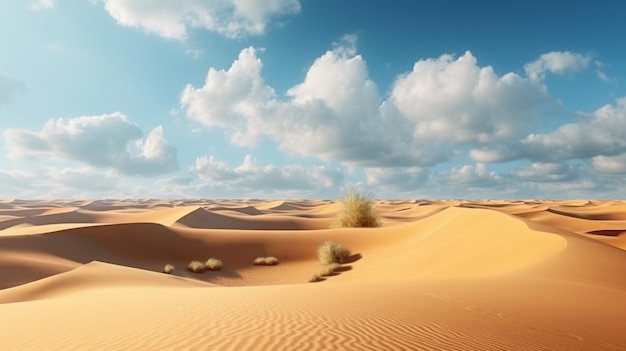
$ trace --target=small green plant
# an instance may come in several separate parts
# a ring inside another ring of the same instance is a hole
[[[323,267],[321,272],[320,273],[321,276],[330,276],[334,274],[341,266],[340,264],[336,263],[332,263]]]
[[[204,272],[207,268],[206,264],[204,262],[196,261],[191,261],[188,265],[188,270],[195,273],[199,273]]]
[[[214,258],[209,258],[206,262],[205,264],[207,269],[213,271],[217,271],[222,269],[223,264],[221,260]]]
[[[279,260],[275,257],[271,257],[259,257],[255,259],[254,264],[257,265],[275,265],[279,264]]]
[[[318,274],[313,274],[309,280],[309,282],[321,282],[319,281],[325,280]]]
[[[342,263],[350,256],[350,252],[346,248],[339,244],[331,241],[326,241],[319,247],[317,252],[318,258],[321,263],[325,265],[336,263],[338,264]]]
[[[163,270],[163,273],[170,274],[175,270],[175,268],[174,266],[170,264],[166,264]]]
[[[380,222],[374,210],[372,200],[367,196],[355,190],[349,190],[343,202],[344,204],[342,211],[331,227],[339,228],[350,227],[376,227],[380,226]]]

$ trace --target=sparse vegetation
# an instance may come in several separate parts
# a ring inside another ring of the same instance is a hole
[[[208,269],[212,271],[217,271],[222,269],[223,264],[221,260],[214,258],[210,258],[205,262],[206,269]]]
[[[191,261],[188,265],[188,270],[195,273],[199,273],[204,272],[207,268],[206,264],[204,262],[198,261]]]
[[[275,257],[271,256],[269,257],[259,257],[255,259],[254,264],[257,265],[275,265],[279,264],[279,260]]]
[[[325,241],[318,249],[318,259],[322,264],[327,265],[335,263],[339,264],[344,262],[350,255],[350,252],[346,248],[339,244],[331,241]]]
[[[170,274],[175,270],[175,268],[174,266],[170,264],[166,264],[164,268],[163,269],[163,273]]]
[[[313,274],[309,280],[309,282],[318,282],[324,280],[319,274],[314,274],[314,276]]]
[[[373,206],[372,201],[368,196],[353,189],[348,192],[343,202],[344,202],[343,210],[335,221],[331,226],[336,228],[351,227],[377,227],[381,225],[378,217],[375,213]]]
[[[321,276],[330,276],[334,274],[341,266],[340,264],[336,263],[332,263],[323,267],[321,272],[320,273]]]

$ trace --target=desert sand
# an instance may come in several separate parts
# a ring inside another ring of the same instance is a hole
[[[460,350],[626,350],[626,201],[485,201],[391,201],[375,200],[375,208],[383,223],[380,228],[328,228],[343,206],[339,201],[283,200],[166,200],[0,201],[0,350]],[[328,239],[347,247],[353,254],[336,274],[314,284],[307,281],[322,268],[316,256],[317,247]],[[223,270],[192,273],[186,269],[188,262],[216,257],[223,262]],[[256,257],[275,256],[281,262],[274,266],[253,265]],[[162,272],[167,263],[176,267],[170,275]]]

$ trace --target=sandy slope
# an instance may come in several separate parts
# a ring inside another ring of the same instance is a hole
[[[626,350],[626,336],[622,331],[626,316],[626,205],[625,201],[376,201],[376,207],[384,226],[373,229],[326,229],[342,207],[340,203],[329,201],[128,200],[42,201],[0,200],[0,345],[6,350],[122,350],[576,350]],[[318,283],[307,283],[310,276],[320,270],[315,248],[325,240],[339,241],[355,253],[338,273]],[[188,261],[217,257],[225,263],[222,271],[194,273],[185,270]],[[276,266],[256,266],[251,263],[258,256],[277,256],[282,262]],[[160,273],[166,263],[177,266],[172,275]]]

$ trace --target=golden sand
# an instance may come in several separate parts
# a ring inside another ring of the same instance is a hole
[[[328,229],[341,208],[341,202],[298,200],[202,201],[122,200],[72,201],[0,201],[0,350],[463,350],[626,350],[626,201],[375,201],[375,208],[382,220],[381,228]],[[318,246],[328,240],[338,242],[354,253],[344,265],[318,283],[308,283],[311,276],[324,270],[316,256]],[[223,261],[222,270],[197,273],[186,270],[190,261],[204,262],[211,257]],[[277,265],[254,265],[258,257],[277,257]],[[168,263],[176,268],[169,274],[161,273]]]

